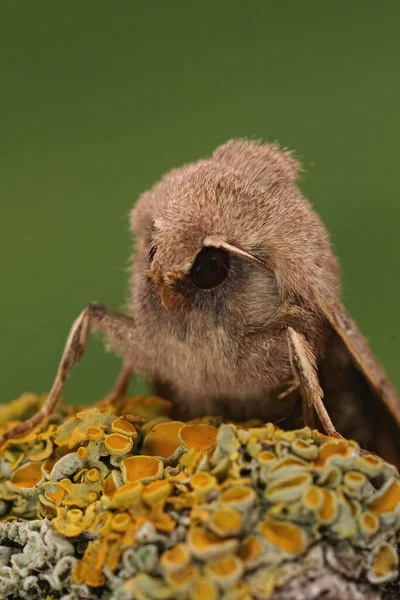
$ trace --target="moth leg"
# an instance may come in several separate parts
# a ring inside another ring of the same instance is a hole
[[[304,390],[304,387],[300,385],[300,389],[302,401],[302,416],[304,425],[309,427],[313,430],[316,426],[315,419],[314,406],[307,396]]]
[[[299,389],[300,385],[300,383],[296,380],[294,380],[284,391],[280,393],[278,397],[279,399],[283,399],[285,398],[295,391]]]
[[[124,363],[114,387],[111,393],[107,396],[106,401],[109,404],[116,405],[121,398],[125,396],[132,376],[134,371],[133,366],[129,363]]]
[[[30,431],[42,422],[45,418],[53,413],[56,407],[65,383],[69,376],[74,365],[80,362],[86,348],[88,335],[92,329],[103,332],[111,339],[120,339],[126,336],[126,330],[132,330],[134,322],[131,317],[112,311],[101,303],[93,302],[83,311],[72,325],[53,385],[42,407],[30,418],[0,436],[0,447],[9,439],[18,437]],[[124,385],[119,378],[117,385],[121,389]]]
[[[313,350],[306,340],[303,335],[288,327],[287,331],[290,357],[293,372],[301,387],[303,399],[303,414],[308,420],[310,407],[314,407],[316,412],[327,435],[334,437],[342,437],[336,430],[323,403],[323,392],[319,384],[317,373],[316,359]]]

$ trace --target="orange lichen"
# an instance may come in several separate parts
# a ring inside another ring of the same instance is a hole
[[[353,456],[358,449],[358,445],[354,442],[343,440],[339,440],[335,439],[334,441],[329,441],[323,444],[319,449],[318,456],[315,462],[316,468],[323,468],[326,464],[335,459],[340,460],[341,462]]]
[[[257,566],[259,562],[261,554],[261,547],[260,542],[255,535],[250,535],[243,541],[240,547],[239,555],[246,567],[247,568],[251,569]]]
[[[398,574],[397,570],[398,564],[398,556],[396,550],[390,545],[386,543],[382,543],[374,552],[372,560],[371,571],[369,574],[369,578],[372,582],[377,583],[388,581],[395,578]]]
[[[73,509],[67,510],[58,506],[56,516],[52,521],[54,528],[60,533],[67,537],[75,537],[79,535],[93,523],[93,515],[89,512],[87,516],[79,509]]]
[[[303,493],[303,501],[306,507],[314,511],[320,509],[324,501],[324,496],[323,491],[320,487],[312,485]]]
[[[57,507],[61,504],[66,493],[65,489],[58,483],[54,482],[44,482],[43,486],[45,493],[45,497],[49,499]]]
[[[268,478],[270,479],[279,477],[279,478],[283,477],[292,476],[296,474],[301,473],[308,469],[309,469],[309,463],[302,459],[298,457],[294,456],[287,456],[287,457],[280,459],[272,466],[268,472]]]
[[[81,508],[87,507],[90,504],[98,499],[101,493],[103,485],[102,481],[99,480],[95,482],[87,481],[85,472],[85,476],[83,481],[79,483],[73,483],[69,478],[63,478],[59,483],[61,487],[65,490],[66,494],[63,498],[63,503],[68,506],[77,506]]]
[[[349,471],[344,474],[343,481],[345,485],[349,492],[358,493],[363,486],[365,486],[367,479],[364,474],[357,471]]]
[[[312,480],[311,474],[306,472],[292,477],[276,480],[266,488],[265,493],[266,499],[277,502],[278,501],[292,501],[298,499],[306,488],[311,484]]]
[[[140,501],[143,489],[143,483],[139,481],[134,482],[126,484],[117,489],[113,494],[111,504],[113,508],[129,508],[137,505]]]
[[[116,471],[112,471],[107,477],[105,480],[103,490],[103,495],[107,496],[111,499],[118,488],[115,475]]]
[[[162,568],[169,572],[174,572],[178,571],[184,567],[189,563],[191,557],[189,549],[187,545],[182,543],[177,543],[174,547],[170,549],[165,551],[161,556],[160,560],[160,564]]]
[[[144,439],[143,448],[143,453],[153,456],[157,456],[167,458],[174,454],[175,450],[181,445],[178,436],[179,432],[185,424],[180,421],[168,421],[170,422],[160,423],[154,426]]]
[[[369,510],[376,515],[380,515],[384,513],[391,513],[400,507],[400,481],[397,479],[391,479],[369,500]]]
[[[132,483],[137,481],[148,482],[152,480],[161,478],[163,473],[163,465],[162,461],[154,457],[146,456],[131,456],[121,461],[121,470],[125,483]]]
[[[327,466],[322,469],[319,473],[317,480],[318,484],[325,486],[323,487],[337,488],[341,482],[343,476],[342,471],[339,467],[327,464]]]
[[[33,462],[39,461],[42,462],[48,458],[52,454],[53,448],[53,444],[51,440],[47,439],[46,441],[40,444],[35,445],[32,450],[29,451],[28,456],[29,460]]]
[[[322,491],[324,499],[321,507],[318,512],[319,518],[321,522],[325,524],[333,522],[336,519],[338,510],[338,504],[336,496],[333,491],[323,488]]]
[[[267,517],[260,525],[260,531],[269,542],[285,553],[294,554],[298,554],[304,552],[308,546],[306,534],[299,526],[291,523],[286,523],[270,517]]]
[[[234,508],[218,508],[212,515],[209,525],[212,530],[220,536],[223,537],[235,535],[241,530],[243,522],[242,516]]]
[[[180,570],[172,572],[166,572],[165,579],[168,585],[173,589],[181,593],[187,591],[198,575],[199,570],[196,565],[189,564]]]
[[[318,454],[318,447],[314,444],[312,440],[306,440],[299,438],[297,438],[291,442],[291,447],[294,453],[304,459],[310,460],[315,458]]]
[[[89,544],[84,554],[82,561],[76,564],[72,574],[72,583],[79,584],[83,583],[92,587],[99,587],[105,584],[105,576],[103,572],[103,565],[106,563],[108,547],[103,540],[96,540]]]
[[[111,429],[113,433],[118,433],[129,436],[133,438],[137,438],[137,431],[133,424],[126,419],[120,418],[113,421],[111,425]]]
[[[186,449],[192,449],[198,451],[205,451],[211,448],[215,445],[217,437],[218,429],[212,425],[202,424],[198,424],[196,425],[185,425],[179,432],[179,438],[181,442]]]
[[[217,481],[214,476],[207,472],[200,471],[191,476],[190,480],[190,484],[198,498],[203,498],[212,490],[217,488]]]
[[[101,440],[104,436],[104,433],[100,428],[96,427],[88,427],[87,432],[87,438],[90,440],[97,441]]]
[[[249,509],[254,503],[256,499],[256,495],[253,489],[248,487],[236,485],[226,490],[220,495],[219,500],[220,504],[232,506],[238,510],[242,510],[243,511]]]
[[[121,411],[122,416],[132,414],[136,416],[142,417],[147,421],[155,418],[159,416],[168,416],[172,409],[172,403],[164,399],[157,396],[135,396],[127,398]]]
[[[29,464],[25,465],[15,470],[10,479],[10,484],[14,487],[20,489],[30,489],[38,485],[43,479],[42,470],[41,472],[42,463],[38,462],[36,462]]]
[[[118,532],[122,532],[126,531],[128,527],[131,523],[131,517],[126,513],[117,513],[112,517],[111,526],[113,530]]]
[[[226,540],[221,540],[220,538],[200,527],[194,527],[189,531],[188,538],[188,544],[193,555],[197,558],[204,560],[224,554],[228,552],[235,551],[238,545],[238,541],[234,539]]]
[[[112,455],[116,456],[120,456],[128,453],[132,449],[133,443],[132,438],[127,436],[120,433],[113,433],[105,437],[104,444],[106,448]]]
[[[370,454],[364,454],[359,456],[355,457],[354,462],[354,466],[362,472],[370,476],[377,476],[381,471],[383,467],[383,461],[378,457],[374,455]]]
[[[400,481],[394,468],[373,456],[360,454],[357,444],[324,436],[307,428],[287,432],[269,424],[219,424],[218,418],[206,417],[187,423],[168,420],[170,403],[155,398],[126,399],[122,417],[105,403],[98,407],[78,411],[58,425],[60,414],[30,435],[10,442],[2,452],[1,507],[5,519],[46,517],[57,532],[75,545],[77,535],[88,541],[85,554],[73,571],[73,583],[98,588],[118,579],[120,573],[143,564],[149,573],[139,573],[124,582],[123,589],[138,598],[212,600],[228,597],[234,600],[250,600],[254,583],[262,597],[269,597],[291,569],[309,558],[306,552],[320,540],[336,554],[337,540],[344,540],[352,552],[354,547],[365,556],[363,575],[373,582],[390,580],[398,571],[393,542],[400,531]]]
[[[379,527],[379,518],[373,513],[369,511],[365,511],[359,515],[358,520],[359,526],[362,533],[369,535],[374,534],[378,531]]]
[[[151,483],[147,485],[144,489],[142,493],[142,498],[145,503],[151,506],[158,504],[165,501],[169,497],[171,493],[172,489],[171,485],[165,480],[159,480]]]
[[[205,571],[211,580],[213,581],[223,589],[227,589],[233,587],[238,582],[244,571],[244,565],[240,558],[233,554],[228,554],[226,556],[212,560],[205,566]]]
[[[257,458],[260,465],[261,466],[269,466],[277,460],[276,454],[270,451],[264,450],[259,453]]]
[[[205,577],[200,577],[194,584],[191,590],[191,600],[217,600],[219,596],[218,590],[216,586],[210,581]]]

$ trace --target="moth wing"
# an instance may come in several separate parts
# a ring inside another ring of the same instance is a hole
[[[400,465],[400,402],[396,391],[353,320],[349,316],[342,302],[338,299],[327,301],[319,299],[320,307],[332,329],[331,335],[326,352],[319,365],[321,384],[324,391],[326,405],[339,432],[356,440],[395,464]]]

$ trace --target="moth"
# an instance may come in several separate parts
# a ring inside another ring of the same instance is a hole
[[[102,332],[109,348],[123,358],[123,367],[108,401],[116,403],[126,392],[133,372],[144,374],[156,392],[174,401],[176,417],[183,418],[217,414],[226,419],[240,420],[258,417],[289,427],[318,424],[330,436],[349,436],[370,450],[399,465],[400,461],[400,406],[393,386],[339,299],[339,268],[323,223],[295,184],[301,167],[292,153],[275,145],[236,139],[217,148],[211,157],[169,172],[149,191],[143,193],[129,217],[136,244],[131,272],[127,315],[116,312],[97,302],[90,303],[73,324],[53,386],[44,404],[34,416],[1,436],[0,443],[31,430],[53,411],[72,368],[83,357],[89,332]]]

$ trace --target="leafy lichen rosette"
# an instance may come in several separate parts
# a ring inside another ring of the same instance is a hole
[[[157,397],[128,397],[118,411],[104,402],[87,409],[60,408],[45,424],[22,438],[9,440],[0,453],[0,599],[61,599],[169,600],[344,599],[399,597],[397,544],[400,530],[400,480],[396,469],[376,456],[362,452],[354,441],[330,438],[308,428],[287,432],[270,423],[252,422],[240,424],[222,423],[220,419],[205,418],[185,423],[173,419],[171,403]],[[26,394],[0,410],[0,432],[32,413],[44,398]]]

